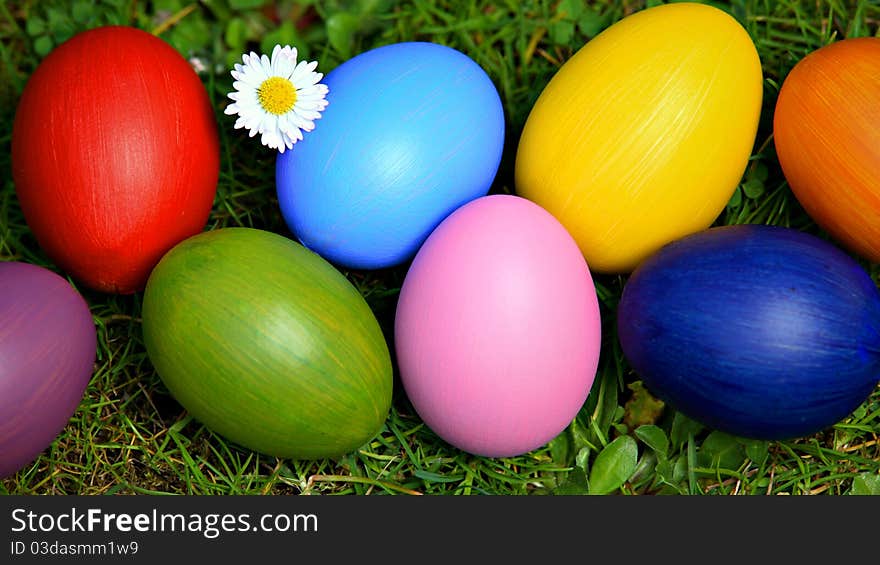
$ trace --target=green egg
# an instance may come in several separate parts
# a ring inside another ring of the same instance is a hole
[[[248,228],[224,228],[195,235],[174,247],[162,259],[148,278],[143,301],[143,331],[148,356],[170,393],[191,415],[217,433],[253,451],[284,458],[311,459],[340,456],[356,449],[377,435],[390,410],[393,381],[391,360],[386,340],[370,307],[355,287],[327,261],[292,240],[270,232]]]

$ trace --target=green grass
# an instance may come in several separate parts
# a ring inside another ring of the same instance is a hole
[[[418,419],[396,379],[392,410],[381,432],[367,445],[339,459],[305,462],[267,457],[233,445],[191,419],[168,394],[145,353],[140,324],[141,294],[114,297],[79,288],[90,305],[98,328],[99,350],[94,375],[82,403],[61,435],[40,458],[0,484],[0,494],[44,494],[183,493],[196,494],[538,494],[586,492],[588,480],[594,491],[627,494],[842,494],[880,491],[880,389],[844,421],[814,436],[783,442],[746,441],[706,429],[652,399],[641,387],[619,350],[611,321],[626,278],[618,276],[596,276],[605,329],[600,370],[587,403],[566,431],[545,447],[515,458],[491,459],[468,455],[444,443]],[[209,70],[201,75],[215,104],[222,137],[222,164],[217,196],[207,229],[247,225],[288,235],[274,197],[274,154],[231,126],[235,119],[222,113],[232,83],[227,71],[244,49],[262,51],[275,42],[293,42],[326,73],[349,57],[374,46],[405,40],[431,40],[463,50],[486,70],[499,90],[508,118],[507,144],[493,192],[513,192],[513,166],[516,144],[529,109],[554,72],[591,36],[646,3],[597,1],[578,11],[574,2],[461,0],[440,2],[368,0],[309,3],[242,1],[212,2],[104,0],[99,2],[0,2],[0,232],[0,260],[28,261],[57,270],[42,252],[26,226],[14,192],[9,161],[11,126],[19,93],[43,55],[74,32],[107,23],[125,24],[156,32],[186,55],[198,58]],[[880,10],[876,2],[833,0],[739,0],[713,3],[731,11],[751,33],[761,56],[765,77],[764,110],[751,163],[738,190],[717,223],[764,223],[788,226],[826,237],[806,216],[787,187],[773,150],[771,119],[778,88],[793,65],[807,53],[837,38],[878,34]],[[375,272],[344,272],[366,298],[390,340],[396,298],[407,267]],[[879,266],[863,263],[876,280]],[[622,463],[635,456],[635,468]]]

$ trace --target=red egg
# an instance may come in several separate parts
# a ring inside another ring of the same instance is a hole
[[[774,118],[774,138],[780,164],[794,194],[814,221],[850,250],[874,262],[880,261],[880,38],[852,38],[838,41],[814,51],[798,62],[786,78],[778,96]]]
[[[204,229],[213,203],[219,172],[219,136],[211,101],[201,80],[181,54],[159,37],[131,27],[107,26],[79,33],[52,51],[31,75],[21,96],[14,121],[12,139],[12,171],[16,190],[26,221],[41,246],[57,265],[87,286],[103,292],[124,294],[142,290],[154,265],[171,246]]]

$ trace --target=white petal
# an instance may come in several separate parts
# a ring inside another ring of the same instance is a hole
[[[310,115],[319,114],[322,108],[317,102],[301,101],[298,100],[293,109],[304,115],[308,114]]]
[[[285,144],[289,150],[292,149],[297,141],[297,138],[288,136],[284,136],[284,140]]]
[[[262,143],[267,146],[271,148],[278,148],[282,142],[281,138],[276,131],[267,131],[262,134],[261,139]]]
[[[322,99],[326,97],[326,93],[312,87],[297,89],[297,99],[314,100],[318,100]]]
[[[306,101],[302,101],[298,100],[294,108],[294,109],[299,111],[301,114],[310,113],[318,114],[320,109],[320,105],[318,102]]]
[[[258,94],[256,90],[248,90],[240,93],[238,100],[239,103],[252,107],[262,109],[259,101]]]
[[[263,118],[261,122],[262,126],[265,130],[276,129],[277,131],[278,125],[278,120],[276,116],[272,114],[266,113]]]
[[[319,73],[307,73],[299,78],[298,83],[298,87],[302,88],[306,88],[316,86],[320,81],[323,77],[323,75]]]
[[[306,108],[302,108],[295,106],[293,110],[295,113],[308,119],[315,119],[320,116],[320,112],[316,110],[311,110]]]
[[[256,72],[250,72],[241,74],[239,79],[233,83],[234,87],[241,90],[248,89],[248,88],[253,89],[258,88],[265,78],[261,76]]]
[[[248,57],[246,61],[246,67],[250,69],[254,69],[255,70],[259,68],[260,58],[255,52],[251,52]]]
[[[325,100],[297,100],[295,107],[302,111],[311,112],[319,112],[323,110],[326,106]]]
[[[304,60],[297,64],[291,76],[291,81],[298,85],[305,82],[305,79],[317,65],[317,62],[308,62]]]
[[[289,80],[292,71],[295,65],[295,61],[281,57],[276,65],[275,71],[275,75]]]
[[[297,112],[293,112],[291,116],[291,121],[298,127],[302,129],[309,131],[314,128],[314,124],[311,120]]]
[[[245,125],[248,129],[256,131],[258,128],[262,117],[258,114],[250,114],[245,116],[244,115],[245,121]]]
[[[283,136],[287,145],[291,148],[298,141],[302,139],[302,134],[299,129],[294,128],[285,132],[284,132]]]
[[[285,74],[289,65],[289,59],[282,55],[282,47],[276,44],[276,45],[273,49],[271,57],[271,74],[274,76],[285,76]]]
[[[277,56],[273,52],[273,71],[276,76],[280,76],[284,78],[289,78],[296,65],[297,52],[296,49],[286,45],[283,49],[279,49]]]
[[[326,98],[326,94],[312,89],[303,89],[297,91],[297,100],[314,101],[324,100]]]
[[[298,50],[294,47],[287,46],[284,55],[289,59],[291,63],[295,66],[298,56]]]

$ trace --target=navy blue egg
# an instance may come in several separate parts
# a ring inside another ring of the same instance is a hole
[[[790,439],[812,435],[841,421],[869,397],[880,378],[880,294],[868,274],[848,255],[817,237],[788,228],[752,225],[715,227],[669,244],[644,261],[627,280],[618,308],[618,337],[627,360],[649,389],[675,409],[712,428],[744,437],[763,439]]]
[[[405,42],[372,49],[345,62],[326,76],[328,106],[312,130],[290,150],[277,156],[276,183],[280,208],[288,227],[304,245],[337,265],[362,269],[387,268],[411,259],[432,230],[456,208],[489,192],[500,164],[505,132],[504,113],[497,90],[485,71],[471,58],[452,48],[428,42]]]

